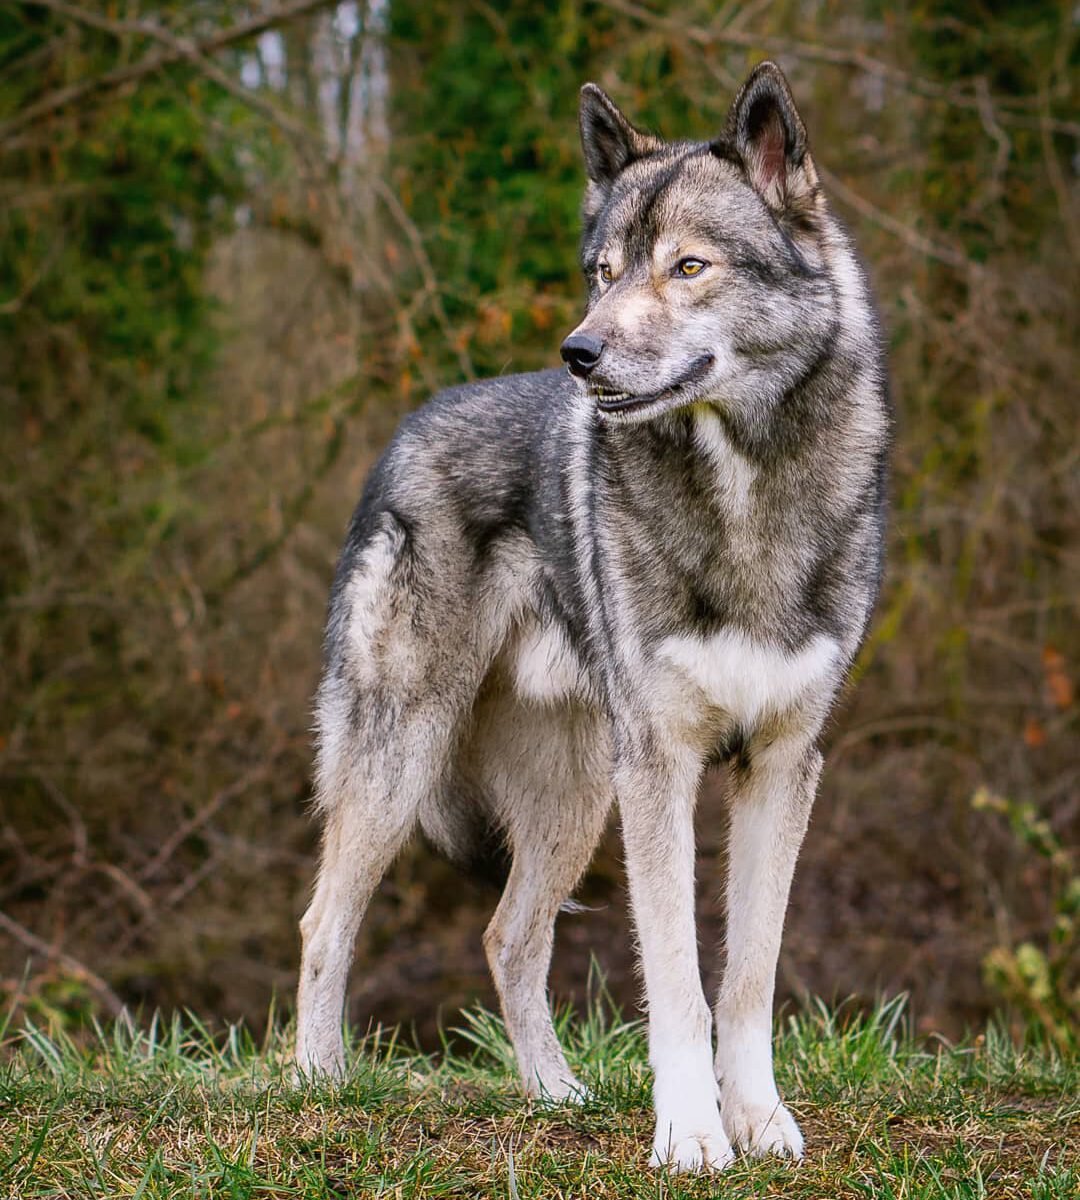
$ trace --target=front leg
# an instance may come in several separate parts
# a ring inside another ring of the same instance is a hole
[[[796,860],[808,822],[822,762],[820,754],[805,738],[782,738],[751,752],[749,765],[733,771],[727,897],[727,960],[716,1008],[716,1067],[724,1126],[734,1143],[754,1156],[774,1153],[800,1159],[804,1142],[795,1120],[780,1101],[773,1074],[771,1034],[774,984],[785,913]]]
[[[649,1024],[649,1059],[654,1071],[654,1102],[657,1120],[652,1162],[679,1170],[724,1167],[734,1158],[717,1107],[717,1088],[712,1066],[711,1021],[700,978],[694,912],[694,845],[693,812],[701,766],[695,761],[675,761],[652,746],[620,740],[615,775],[629,885],[645,983]]]

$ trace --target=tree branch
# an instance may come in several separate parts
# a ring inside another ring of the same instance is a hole
[[[908,226],[887,212],[874,205],[845,184],[835,174],[815,162],[815,168],[829,193],[854,210],[865,219],[889,231],[917,252],[927,257],[964,271],[981,273],[982,266],[953,248],[934,241]]]
[[[710,29],[684,24],[681,20],[664,16],[629,0],[600,0],[604,5],[641,23],[690,41],[704,48],[727,45],[748,49],[760,48],[769,52],[854,68],[882,78],[913,94],[977,111],[985,106],[987,99],[970,91],[912,74],[887,62],[857,50],[835,48],[801,40],[762,35],[730,28]],[[1037,129],[1048,128],[1053,132],[1080,138],[1080,122],[1009,112],[1010,103],[1000,97],[991,97],[1001,124]],[[1036,99],[1012,102],[1012,108],[1037,107]]]
[[[66,952],[48,943],[0,910],[0,928],[31,951],[60,964],[74,977],[85,983],[98,997],[113,1016],[119,1016],[124,1010],[123,1002],[102,978],[81,962]]]
[[[57,89],[31,104],[0,126],[0,143],[50,115],[101,91],[112,90],[145,77],[178,62],[201,58],[289,21],[332,5],[337,0],[290,0],[197,40],[181,38],[153,22],[115,20],[85,10],[61,0],[18,0],[23,6],[43,8],[105,32],[116,34],[138,33],[163,42],[162,48],[148,53],[136,62],[95,77]]]

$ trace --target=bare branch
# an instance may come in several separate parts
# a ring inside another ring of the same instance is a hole
[[[1080,262],[1080,225],[1077,220],[1075,203],[1070,195],[1070,189],[1063,175],[1058,157],[1053,144],[1052,134],[1054,129],[1049,113],[1049,102],[1044,92],[1044,106],[1040,123],[1041,147],[1047,172],[1056,200],[1065,235],[1066,246],[1074,261]]]
[[[154,878],[176,853],[184,842],[200,829],[231,801],[257,783],[263,782],[270,776],[286,746],[285,739],[281,739],[270,748],[262,761],[238,779],[215,794],[200,810],[179,826],[161,846],[156,854],[138,871],[137,882],[143,884]]]
[[[112,19],[83,9],[64,0],[26,0],[116,37],[137,34],[159,42],[188,61],[219,86],[257,111],[304,145],[308,144],[315,134],[314,130],[287,112],[240,84],[230,75],[207,59],[205,45],[177,35],[154,21]]]
[[[371,184],[392,214],[408,240],[418,267],[422,274],[435,316],[449,344],[454,350],[465,378],[472,379],[476,373],[466,347],[454,336],[442,301],[437,278],[419,231],[395,193],[382,179],[375,177]]]
[[[1002,127],[998,118],[985,75],[979,75],[975,82],[975,91],[978,102],[979,115],[985,131],[994,141],[997,147],[991,175],[986,187],[986,203],[992,203],[1000,199],[1004,188],[1004,179],[1012,149],[1012,143]]]
[[[10,299],[0,303],[0,315],[10,315],[19,311],[56,262],[64,244],[63,231],[54,239],[49,249],[35,268],[30,277],[23,285],[19,293]]]
[[[815,162],[816,170],[831,194],[835,196],[866,219],[895,235],[920,254],[962,270],[977,273],[982,270],[981,266],[956,249],[934,241],[908,226],[887,212],[874,205],[845,184],[834,174]]]
[[[24,6],[44,8],[101,30],[117,34],[140,33],[164,42],[160,50],[150,52],[136,62],[95,77],[55,90],[28,106],[0,127],[0,143],[44,118],[100,91],[111,90],[136,81],[177,62],[204,57],[294,19],[331,6],[336,0],[291,0],[197,40],[182,39],[150,22],[115,21],[59,0],[19,0]]]
[[[884,79],[910,93],[977,112],[987,101],[969,90],[915,75],[882,60],[857,50],[840,49],[805,41],[757,34],[731,28],[707,29],[656,13],[630,0],[600,0],[604,5],[635,20],[706,48],[718,45],[729,45],[747,49],[761,49],[771,53],[855,68]],[[991,101],[998,111],[998,121],[1018,127],[1040,129],[1046,126],[1051,132],[1080,137],[1080,122],[1011,112],[1008,108],[1036,108],[1038,99],[1009,101],[995,96]]]
[[[85,983],[97,996],[113,1016],[120,1016],[124,1009],[124,1003],[101,977],[73,956],[46,941],[27,929],[4,912],[0,910],[0,928],[31,951],[61,965],[74,977]]]

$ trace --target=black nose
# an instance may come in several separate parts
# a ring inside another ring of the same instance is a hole
[[[565,339],[561,347],[561,355],[572,374],[580,378],[587,378],[600,360],[604,347],[604,342],[587,334],[575,333]]]

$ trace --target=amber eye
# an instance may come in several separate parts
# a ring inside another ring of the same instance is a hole
[[[677,263],[676,268],[676,274],[682,277],[692,277],[698,275],[705,269],[708,264],[702,260],[695,258],[684,258]]]
[[[601,262],[598,266],[598,275],[601,281],[605,283],[611,283],[613,279],[613,275],[609,264]]]

